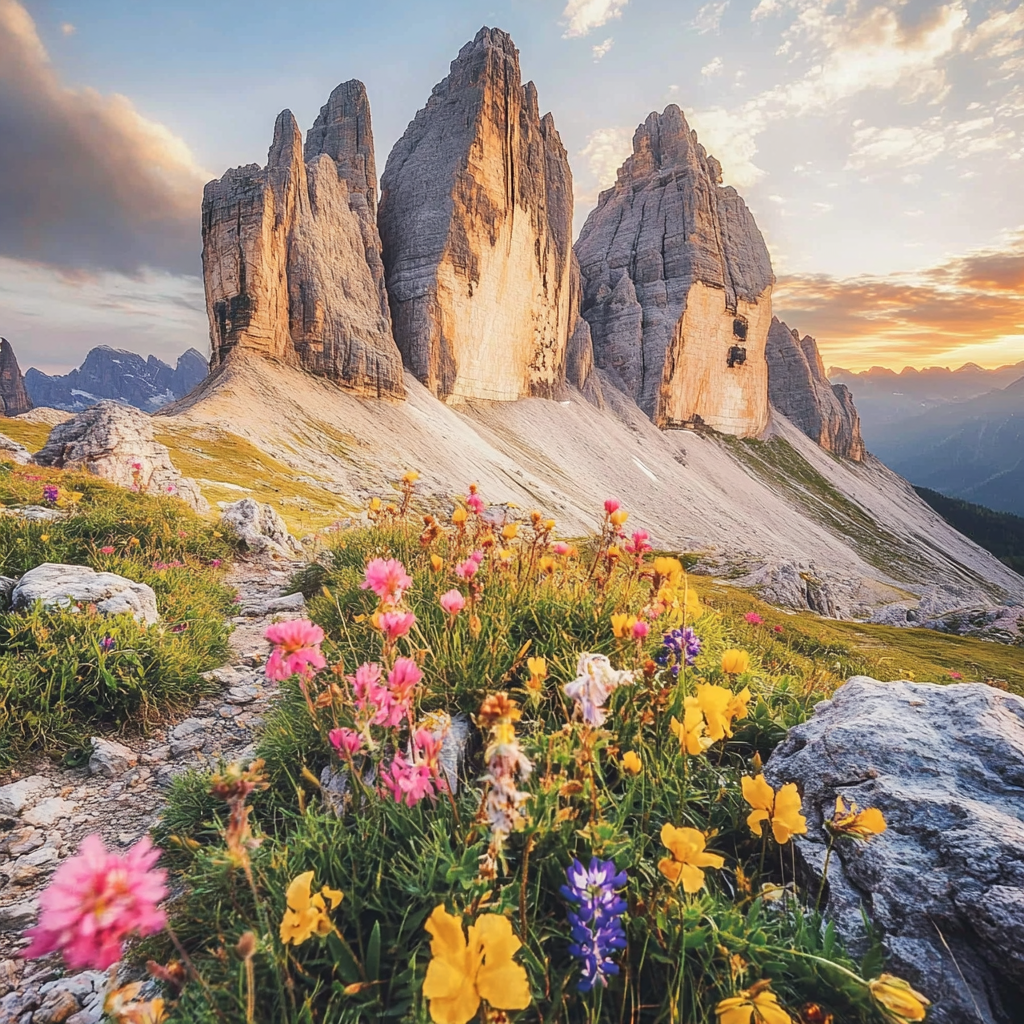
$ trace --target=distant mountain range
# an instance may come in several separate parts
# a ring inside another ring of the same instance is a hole
[[[145,357],[131,352],[101,346],[91,350],[80,367],[65,375],[50,376],[32,367],[24,374],[25,386],[33,405],[77,412],[104,399],[113,399],[152,412],[192,391],[208,374],[208,360],[194,348],[181,355],[173,368],[154,356]]]

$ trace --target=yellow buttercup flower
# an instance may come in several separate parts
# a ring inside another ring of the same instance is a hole
[[[628,519],[630,513],[620,509],[610,514],[610,522],[617,527],[622,526]]]
[[[704,736],[705,722],[697,698],[692,696],[687,696],[684,700],[684,718],[682,724],[673,715],[670,725],[672,731],[677,737],[683,750],[688,754],[695,756],[702,754],[712,741]]]
[[[753,809],[747,819],[748,826],[756,836],[761,837],[764,822],[770,822],[776,842],[783,846],[794,835],[807,833],[806,818],[800,813],[802,801],[795,783],[787,783],[776,792],[767,782],[763,774],[754,777],[743,777],[741,784],[744,798]]]
[[[926,1014],[926,1009],[931,1003],[926,997],[916,991],[904,980],[888,974],[884,974],[869,982],[869,989],[872,995],[898,1023],[924,1021]]]
[[[722,658],[722,670],[728,674],[741,674],[748,671],[750,663],[750,658],[748,653],[742,650],[732,649],[724,652]]]
[[[460,526],[466,523],[468,517],[468,513],[466,509],[460,506],[453,511],[451,518],[453,523]]]
[[[379,512],[382,507],[382,502],[379,497],[375,497],[371,499],[369,506],[369,510],[372,512]]]
[[[707,726],[707,734],[710,740],[717,741],[732,735],[730,726],[731,722],[727,712],[733,696],[730,690],[720,686],[709,684],[698,684],[696,688],[697,702],[704,716]]]
[[[438,905],[424,924],[431,937],[431,958],[422,991],[429,1004],[429,1013],[435,1024],[467,1024],[476,1014],[483,999],[493,1008],[503,1010],[520,1010],[530,1006],[531,996],[525,969],[513,961],[513,956],[522,947],[508,919],[498,914],[483,914],[468,928],[468,943],[463,931],[462,918],[447,913],[443,905]]]
[[[723,999],[717,1004],[715,1012],[718,1018],[718,1024],[792,1024],[792,1018],[778,1003],[777,996],[769,990],[767,981],[762,981],[736,996]]]
[[[643,768],[641,760],[635,752],[630,750],[624,753],[622,757],[622,765],[624,769],[634,775],[642,772]]]
[[[440,572],[444,563],[442,558],[436,554],[431,554],[430,559],[431,567],[434,572]]]
[[[407,471],[401,478],[403,483],[409,485],[413,484],[418,481],[420,474],[415,471]]]
[[[502,527],[501,535],[506,540],[511,540],[516,538],[518,531],[518,524],[514,523],[509,523]]]
[[[542,657],[531,657],[527,659],[527,665],[532,677],[539,679],[543,679],[547,677],[547,668],[546,659]]]
[[[661,860],[658,866],[661,873],[676,886],[681,880],[684,891],[689,894],[698,892],[705,884],[704,868],[721,869],[724,864],[724,857],[718,854],[705,852],[706,835],[694,828],[685,827],[677,828],[666,822],[661,831],[661,840],[673,856]]]
[[[541,572],[548,575],[554,574],[555,569],[555,562],[553,557],[549,556],[542,556],[538,561],[538,567]]]
[[[626,614],[612,614],[611,621],[614,636],[618,638],[630,638],[632,634],[632,630],[637,621],[637,617]]]
[[[677,558],[661,556],[655,558],[653,564],[655,575],[672,586],[676,586],[682,579],[684,572],[682,564]]]
[[[848,835],[854,838],[865,839],[885,831],[887,826],[882,812],[876,808],[867,808],[859,812],[856,803],[852,802],[847,809],[841,795],[837,795],[834,816],[826,824],[830,831],[836,834]]]
[[[726,709],[725,714],[731,723],[733,720],[746,718],[748,713],[748,705],[752,695],[748,687],[744,687],[744,689],[737,694],[733,695]]]
[[[543,524],[545,530],[549,532],[555,528],[556,522],[554,519],[546,519]]]
[[[310,893],[314,872],[308,871],[297,876],[289,885],[286,896],[287,908],[280,924],[280,937],[283,944],[292,943],[297,946],[303,943],[313,935],[325,936],[334,929],[328,914],[327,901],[333,911],[343,899],[343,892],[325,886],[317,893]]]

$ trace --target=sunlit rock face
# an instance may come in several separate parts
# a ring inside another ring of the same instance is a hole
[[[26,389],[25,383],[13,348],[6,338],[0,338],[0,416],[14,417],[30,411],[33,406]]]
[[[843,384],[830,385],[815,339],[807,335],[801,339],[798,332],[773,317],[769,331],[766,353],[769,369],[769,394],[772,405],[818,444],[827,450],[855,461],[863,461],[865,448],[860,429],[860,422],[850,390]]]
[[[369,107],[362,83],[351,81],[337,87],[309,133],[304,157],[301,133],[290,110],[279,114],[265,169],[253,164],[236,168],[206,186],[203,204],[203,261],[214,368],[236,348],[299,366],[365,396],[403,396],[401,359],[392,332],[375,219],[376,181]]]
[[[620,168],[615,186],[601,194],[575,245],[583,281],[583,315],[590,324],[596,360],[661,428],[704,425],[737,436],[754,436],[766,428],[768,416],[768,387],[765,345],[771,318],[771,294],[774,278],[767,248],[750,212],[734,188],[721,186],[721,166],[701,147],[678,106],[670,105],[662,114],[652,113],[634,134],[632,155]]]
[[[501,30],[484,28],[463,49],[389,156],[383,176],[379,221],[395,337],[406,364],[438,397],[452,403],[478,399],[508,401],[527,396],[554,396],[564,386],[566,346],[575,325],[571,310],[571,264],[572,182],[566,154],[550,114],[540,117],[535,85],[522,83],[518,53],[510,37]]]

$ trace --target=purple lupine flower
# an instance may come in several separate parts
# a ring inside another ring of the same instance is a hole
[[[568,884],[561,887],[560,892],[576,909],[568,912],[572,941],[568,953],[581,961],[581,978],[577,987],[580,992],[589,992],[597,982],[607,986],[607,976],[619,974],[619,967],[610,957],[627,946],[622,918],[627,906],[618,893],[627,883],[626,871],[618,872],[614,860],[602,861],[595,857],[587,868],[576,858],[566,872]]]
[[[59,498],[59,488],[54,485],[46,485],[43,489],[43,502],[50,505],[55,505]]]
[[[104,652],[110,652],[115,646],[115,640],[108,634],[103,637],[99,645]]]
[[[691,627],[686,627],[673,630],[663,635],[663,647],[655,659],[661,665],[671,665],[671,672],[673,676],[678,676],[681,665],[692,666],[700,652],[702,644],[700,639]]]

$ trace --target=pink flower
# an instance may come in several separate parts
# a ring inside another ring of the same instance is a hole
[[[114,554],[115,550],[114,546],[105,546],[99,549],[101,554],[106,555],[110,555]]]
[[[552,547],[552,549],[556,555],[563,556],[568,555],[571,550],[570,545],[564,542],[556,542]]]
[[[754,625],[759,625],[763,624],[763,620],[761,616],[755,612],[749,612],[744,616],[747,623]]]
[[[399,638],[408,634],[416,620],[415,614],[411,612],[388,611],[378,615],[378,622],[381,629],[385,634],[389,641],[393,642]]]
[[[272,625],[266,631],[265,636],[275,647],[266,664],[266,675],[269,680],[284,681],[296,674],[308,678],[326,666],[326,661],[319,648],[324,639],[323,629],[307,620],[297,620]]]
[[[481,550],[475,550],[470,554],[469,558],[478,564],[477,565],[481,564],[484,559],[484,552]]]
[[[386,560],[377,558],[370,561],[366,568],[364,581],[361,585],[361,589],[371,589],[383,603],[395,605],[401,601],[405,591],[412,586],[413,581],[400,561],[393,559]]]
[[[411,699],[414,689],[423,678],[422,672],[414,660],[403,657],[396,659],[395,664],[388,676],[388,683],[391,694],[393,700],[405,704]]]
[[[381,682],[381,667],[375,663],[365,663],[358,668],[354,677],[349,677],[354,689],[356,709],[372,724],[393,727],[399,725],[404,717],[406,709],[401,705],[395,705],[390,692]]]
[[[419,729],[413,737],[413,745],[414,755],[417,762],[425,764],[435,770],[443,746],[442,742],[429,729]]]
[[[328,733],[328,740],[340,755],[351,757],[358,753],[362,748],[362,738],[353,730],[346,728],[335,728]]]
[[[21,955],[26,958],[41,957],[57,950],[62,951],[68,967],[104,970],[121,958],[123,942],[131,934],[152,935],[165,925],[165,914],[156,906],[167,894],[165,870],[153,868],[161,853],[145,836],[124,856],[107,851],[100,836],[94,834],[84,838],[78,853],[60,865],[39,901],[41,909],[38,925],[25,933],[33,942]]]
[[[466,499],[466,504],[477,516],[481,515],[486,507],[485,503],[480,495],[472,492]]]
[[[648,636],[650,629],[648,623],[642,620],[638,620],[632,627],[632,634],[634,639],[641,640]]]
[[[628,553],[635,554],[643,554],[652,550],[649,540],[649,533],[644,530],[637,530],[632,535],[632,539],[625,544],[625,549]]]
[[[219,568],[222,564],[222,560],[218,558],[215,558],[210,561],[209,565],[214,568]]]
[[[443,610],[448,614],[454,618],[464,609],[466,602],[461,592],[456,589],[451,589],[440,597],[439,602]]]
[[[479,568],[479,563],[472,558],[470,558],[460,563],[455,568],[456,575],[463,579],[469,580],[476,574]]]
[[[430,770],[427,765],[412,765],[398,752],[387,770],[383,771],[381,777],[382,781],[396,802],[412,807],[426,796],[433,798],[435,792]]]
[[[778,634],[781,634],[784,630],[782,625],[776,625],[773,627],[773,631]]]
[[[605,512],[610,515],[617,511],[621,507],[621,503],[618,500],[611,498],[605,500],[604,505]]]
[[[952,670],[949,674],[950,679],[959,680],[963,678],[961,673]]]

